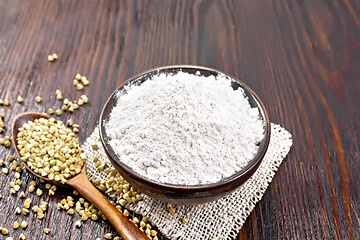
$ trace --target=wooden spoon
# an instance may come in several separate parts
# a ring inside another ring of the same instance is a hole
[[[144,233],[127,218],[121,213],[100,193],[98,189],[94,187],[87,177],[85,165],[83,166],[82,171],[78,174],[68,179],[66,183],[62,184],[61,182],[53,181],[34,172],[30,169],[26,163],[22,161],[28,171],[40,178],[49,182],[59,185],[72,188],[76,190],[83,196],[91,202],[97,209],[101,210],[108,220],[122,237],[127,240],[148,239],[145,233]],[[17,154],[21,158],[19,151],[17,147],[17,138],[18,130],[21,126],[29,121],[34,121],[35,119],[44,118],[49,119],[49,117],[45,115],[33,112],[26,112],[19,115],[14,119],[12,129],[12,137]]]

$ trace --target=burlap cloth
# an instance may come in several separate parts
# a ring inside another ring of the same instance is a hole
[[[202,205],[192,206],[173,206],[176,210],[176,214],[170,214],[167,209],[166,203],[154,199],[143,194],[143,200],[137,203],[125,205],[127,208],[137,213],[148,217],[150,222],[154,225],[167,237],[173,239],[189,239],[193,240],[202,239],[235,239],[241,227],[253,209],[255,205],[262,197],[280,165],[292,146],[292,137],[290,133],[278,125],[271,123],[271,140],[266,154],[259,168],[251,178],[234,192],[226,197],[216,201]],[[103,149],[99,140],[99,129],[95,128],[93,132],[83,145],[84,150],[89,160],[86,164],[88,177],[92,182],[96,177],[100,180],[106,180],[108,176],[104,172],[100,172],[96,167],[94,161],[90,160],[97,156],[100,161],[109,161]],[[93,144],[97,144],[101,148],[95,151],[91,148]],[[180,221],[185,217],[188,219],[188,223],[184,224]],[[116,198],[116,195],[110,195],[111,198]]]

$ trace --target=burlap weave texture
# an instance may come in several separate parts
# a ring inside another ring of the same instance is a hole
[[[150,222],[157,227],[167,237],[173,239],[189,239],[193,240],[204,239],[235,239],[241,227],[251,212],[255,205],[262,197],[273,178],[278,168],[288,153],[292,145],[292,135],[281,126],[271,123],[271,140],[266,154],[259,168],[251,178],[234,192],[226,197],[207,204],[194,206],[174,206],[176,210],[176,214],[170,214],[167,209],[166,203],[156,200],[143,194],[143,200],[135,204],[127,204],[127,208],[137,213],[148,217]],[[96,178],[106,180],[107,176],[104,172],[98,171],[95,164],[92,160],[96,155],[100,161],[109,161],[99,141],[99,129],[95,128],[93,132],[87,139],[83,146],[88,159],[86,164],[88,177],[92,181]],[[96,143],[101,149],[94,151],[91,146]],[[185,217],[188,219],[188,224],[183,224],[180,220]],[[116,198],[115,194],[108,197]]]

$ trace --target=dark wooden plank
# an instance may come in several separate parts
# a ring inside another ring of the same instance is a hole
[[[128,77],[151,68],[171,64],[194,64],[216,68],[240,78],[257,92],[267,107],[272,121],[280,124],[292,132],[294,137],[294,146],[263,198],[254,210],[239,233],[239,239],[360,239],[359,207],[360,183],[357,172],[360,167],[359,158],[360,80],[359,62],[360,32],[360,2],[353,0],[271,1],[261,0],[247,1],[243,0],[231,1],[200,0],[192,1],[94,1],[44,1],[0,1],[0,98],[11,100],[11,107],[0,107],[0,113],[4,113],[7,126],[5,134],[9,135],[9,123],[16,114],[26,110],[43,111],[50,107],[60,107],[60,103],[53,94],[58,87],[62,90],[64,97],[77,98],[83,93],[75,91],[71,82],[77,72],[86,75],[91,85],[82,92],[90,96],[90,103],[71,115],[67,113],[59,118],[65,120],[71,117],[83,127],[79,137],[83,142],[95,126],[102,106],[112,91]],[[27,220],[31,225],[24,232],[33,239],[93,239],[112,229],[106,221],[88,222],[79,229],[74,228],[75,219],[57,211],[55,207],[57,200],[67,194],[62,188],[54,198],[48,198],[45,193],[41,198],[50,202],[49,211],[46,215],[46,221],[38,221],[31,212]],[[18,218],[12,213],[24,201],[8,194],[8,184],[13,178],[11,173],[7,176],[0,174],[0,192],[5,196],[0,202],[0,227],[5,225],[11,229],[11,222]],[[52,52],[58,53],[60,59],[49,64],[45,58]],[[0,147],[0,158],[4,159],[14,151]],[[29,183],[33,178],[27,173],[22,173],[23,183]],[[41,229],[48,226],[53,230],[46,238]],[[41,95],[44,101],[40,104],[35,104],[35,95]],[[14,102],[19,94],[25,99],[22,105]],[[18,237],[22,230],[11,230],[12,236]],[[33,197],[35,202],[40,202],[39,197]]]

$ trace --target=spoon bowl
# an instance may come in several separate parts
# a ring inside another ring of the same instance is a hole
[[[61,183],[42,176],[31,169],[26,162],[24,162],[21,158],[20,152],[17,146],[17,136],[19,132],[19,128],[29,121],[34,121],[35,119],[46,118],[44,119],[49,119],[50,117],[46,115],[34,112],[26,112],[19,115],[17,115],[13,121],[12,132],[12,138],[14,142],[15,148],[15,150],[21,161],[27,170],[37,177],[53,184],[65,186],[64,187],[70,187],[66,185]],[[82,171],[85,171],[85,168],[83,166]]]
[[[80,173],[69,178],[65,184],[58,181],[51,180],[36,173],[22,160],[18,147],[17,140],[17,136],[19,132],[19,128],[29,121],[33,121],[42,118],[49,119],[50,117],[46,115],[34,112],[25,112],[15,117],[13,121],[12,130],[12,137],[17,155],[18,155],[21,161],[28,171],[38,177],[53,184],[61,185],[62,186],[75,189],[83,196],[93,204],[97,209],[101,210],[106,217],[109,221],[123,238],[127,240],[148,239],[146,235],[136,226],[127,218],[114,207],[92,184],[88,179],[86,175],[86,169],[84,164]]]

